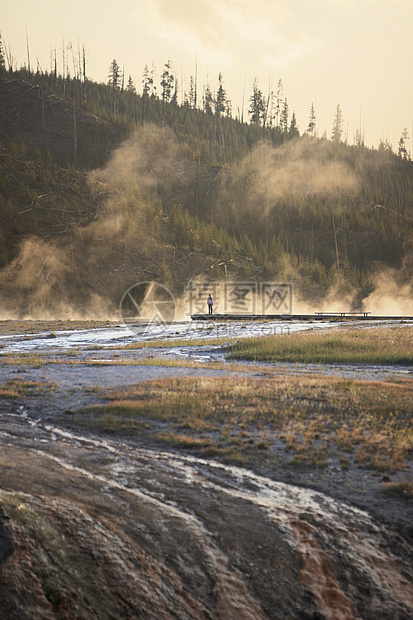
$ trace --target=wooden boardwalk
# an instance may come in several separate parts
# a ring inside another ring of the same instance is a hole
[[[313,314],[273,314],[269,315],[257,314],[194,314],[190,316],[193,321],[279,321],[334,321],[338,322],[351,320],[370,321],[403,320],[412,321],[413,316],[399,316],[377,315],[372,315],[368,312],[345,312],[339,313],[317,312]]]

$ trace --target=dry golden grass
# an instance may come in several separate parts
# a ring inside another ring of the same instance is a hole
[[[78,422],[109,430],[134,433],[137,423],[153,422],[158,430],[157,439],[176,446],[196,448],[211,455],[211,450],[231,460],[246,462],[255,458],[270,460],[276,454],[272,449],[275,441],[281,439],[296,464],[311,464],[320,468],[332,452],[338,455],[343,468],[347,468],[353,459],[362,466],[384,471],[399,471],[411,462],[413,451],[413,381],[385,382],[356,381],[312,376],[285,376],[270,378],[182,378],[157,380],[110,392],[106,404],[83,410],[77,416]]]
[[[413,498],[413,481],[404,480],[400,482],[390,482],[383,484],[382,489],[384,493],[391,496],[409,499]]]
[[[26,396],[39,394],[48,390],[55,389],[56,387],[55,383],[35,381],[24,381],[19,379],[7,380],[4,385],[0,386],[0,397],[7,398],[21,398]]]
[[[67,330],[86,329],[108,327],[118,324],[118,322],[89,320],[52,320],[48,321],[40,320],[11,320],[0,320],[0,335],[27,334],[36,334],[42,332],[49,332],[53,333],[62,330]]]
[[[196,362],[189,360],[173,359],[160,357],[136,358],[132,357],[128,358],[114,357],[111,359],[96,359],[92,358],[80,359],[76,356],[78,351],[71,349],[50,353],[46,352],[14,353],[9,353],[1,355],[0,359],[2,364],[6,366],[25,366],[33,368],[40,368],[47,364],[67,366],[151,366],[174,367],[202,368],[225,369],[234,369],[234,366],[230,364],[217,362]],[[251,369],[247,367],[237,366],[236,368],[247,372]]]
[[[337,328],[326,331],[322,330],[309,332],[241,339],[232,346],[230,356],[233,359],[274,362],[329,363],[394,364],[413,365],[413,327],[405,325],[392,328],[347,329]]]

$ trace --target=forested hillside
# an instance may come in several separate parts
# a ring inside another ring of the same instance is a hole
[[[24,69],[11,73],[1,66],[0,87],[0,258],[3,312],[27,315],[78,312],[97,306],[102,315],[114,311],[124,290],[139,280],[158,280],[180,295],[190,278],[284,280],[294,281],[297,300],[320,306],[335,296],[346,306],[361,307],[378,286],[384,272],[392,278],[388,291],[397,289],[408,301],[412,279],[413,217],[413,163],[401,148],[396,155],[388,144],[369,150],[361,141],[351,146],[341,141],[341,134],[318,138],[312,124],[300,135],[294,119],[285,111],[274,117],[257,99],[256,84],[250,102],[249,123],[233,117],[220,75],[218,92],[206,91],[201,105],[193,92],[179,105],[171,76],[165,71],[158,94],[147,72],[140,95],[130,81],[125,88],[113,73],[113,62],[108,84],[96,84],[80,74],[75,78],[49,73],[33,74]]]

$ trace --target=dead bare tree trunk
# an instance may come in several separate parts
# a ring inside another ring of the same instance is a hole
[[[342,221],[344,233],[344,251],[345,257],[344,255],[345,263],[348,263],[347,246],[347,238],[346,225],[344,215],[344,213],[342,213]]]
[[[337,271],[339,271],[340,267],[339,255],[338,248],[336,230],[335,225],[334,214],[332,214],[332,218],[333,228],[334,237],[336,253],[336,261]]]
[[[314,244],[314,229],[312,224],[311,236],[310,245],[310,267],[311,271],[313,267],[313,262]]]
[[[28,69],[29,79],[30,81],[31,69],[30,56],[29,45],[27,28],[26,26],[26,43],[27,51],[28,65]]]
[[[86,79],[86,54],[84,44],[83,47],[83,100],[85,104],[87,101]]]
[[[74,136],[73,134],[74,140],[74,167],[76,170],[77,166],[77,134],[76,113],[76,103],[74,99],[73,104],[73,128]]]
[[[265,209],[265,237],[266,241],[265,246],[268,253],[269,250],[269,245],[268,224],[268,184],[267,182],[266,188]]]
[[[42,120],[42,129],[43,133],[45,129],[45,111],[44,100],[44,96],[43,89],[41,89],[41,102]]]
[[[198,158],[196,168],[196,174],[195,193],[195,216],[197,216],[198,204],[198,193],[199,175],[199,171],[200,157],[198,154]]]
[[[63,36],[62,43],[62,69],[63,89],[63,95],[65,98],[66,90],[66,80],[65,61],[65,43],[64,38]]]
[[[54,52],[54,74],[55,88],[57,88],[57,51],[55,47]]]

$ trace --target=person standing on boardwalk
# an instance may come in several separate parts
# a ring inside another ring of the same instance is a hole
[[[210,293],[207,300],[208,310],[208,314],[212,314],[213,310],[213,299]]]

